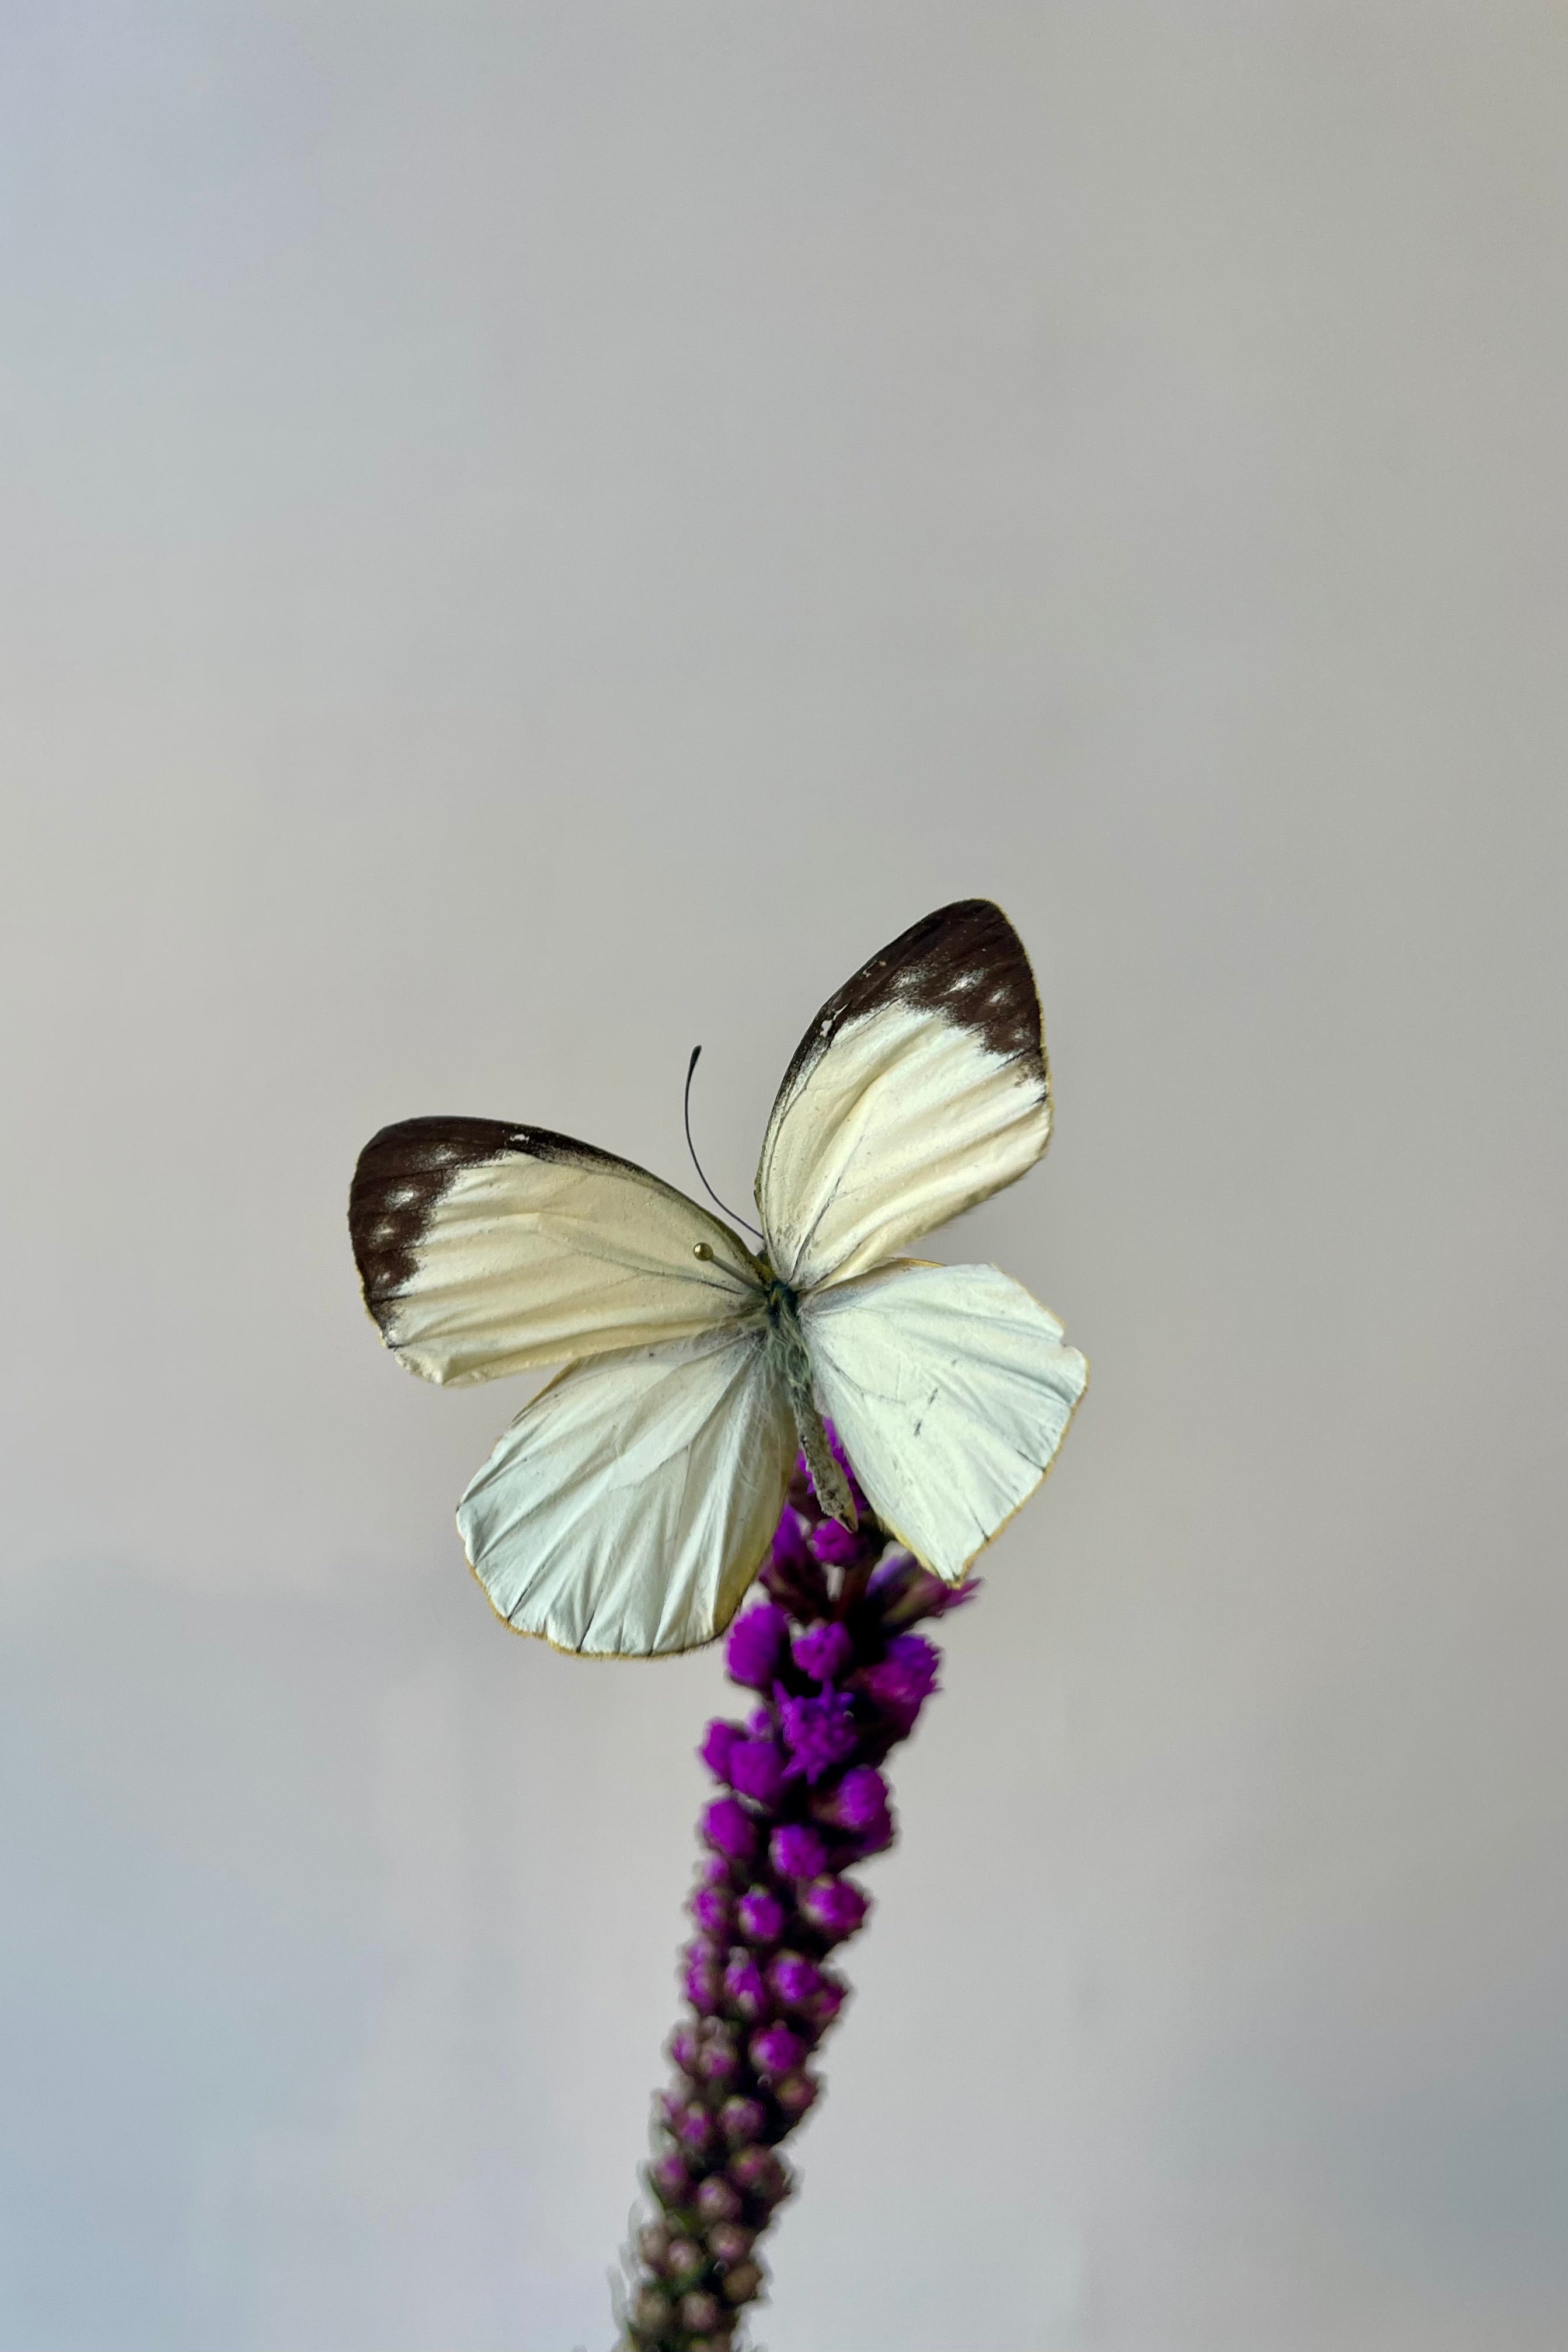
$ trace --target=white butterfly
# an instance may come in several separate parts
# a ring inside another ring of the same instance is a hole
[[[756,1255],[728,1224],[635,1164],[551,1131],[477,1118],[429,1118],[388,1126],[360,1156],[349,1221],[366,1303],[398,1360],[426,1379],[458,1385],[572,1360],[516,1419],[463,1497],[457,1517],[472,1567],[504,1621],[572,1652],[645,1655],[707,1643],[726,1627],[766,1554],[799,1442],[826,1507],[852,1525],[855,1507],[821,1428],[829,1416],[877,1515],[926,1566],[952,1583],[1043,1478],[1087,1381],[1087,1362],[1028,1292],[990,1265],[949,1267],[897,1256],[904,1245],[1025,1174],[1046,1150],[1052,1114],[1038,998],[1022,942],[996,906],[969,899],[934,912],[874,957],[825,1005],[795,1052],[772,1110],[754,1188],[764,1246]]]

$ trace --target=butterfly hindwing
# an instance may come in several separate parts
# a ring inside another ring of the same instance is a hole
[[[351,1195],[350,1229],[367,1306],[399,1360],[426,1379],[454,1385],[715,1328],[744,1314],[758,1299],[759,1271],[746,1246],[721,1221],[634,1163],[548,1130],[475,1118],[427,1118],[383,1129],[361,1154]]]
[[[756,1196],[773,1264],[781,1277],[800,1292],[864,1272],[1023,1174],[1042,1154],[1050,1133],[1050,1097],[1039,1003],[1026,954],[1007,919],[991,902],[967,899],[930,915],[869,961],[823,1008],[797,1048],[773,1106],[757,1176]]]
[[[770,1545],[796,1446],[793,1424],[761,1323],[593,1359],[568,1368],[523,1410],[462,1499],[458,1517],[470,1562],[498,1613],[517,1630],[542,1636],[563,1649],[598,1654],[656,1654],[686,1650],[712,1640],[728,1624]]]
[[[832,1418],[872,1507],[927,1567],[952,1582],[1030,1496],[1050,1464],[1088,1380],[1084,1356],[1064,1342],[1061,1325],[1020,1286],[994,1267],[905,1265],[818,1292],[801,1302],[801,1318],[821,1409]]]

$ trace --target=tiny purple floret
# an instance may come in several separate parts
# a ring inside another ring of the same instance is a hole
[[[810,1538],[812,1552],[821,1564],[834,1566],[847,1566],[860,1555],[864,1540],[858,1532],[853,1532],[835,1519],[825,1519],[813,1528]]]
[[[798,1904],[802,1914],[824,1936],[833,1941],[839,1941],[854,1934],[862,1925],[869,1906],[868,1899],[847,1879],[832,1876],[821,1878],[805,1890]]]
[[[813,1782],[853,1754],[857,1742],[851,1699],[844,1694],[830,1691],[816,1698],[790,1697],[781,1692],[776,1695],[785,1741],[792,1754],[794,1769]]]
[[[880,1772],[871,1766],[858,1766],[846,1772],[840,1781],[815,1807],[820,1817],[856,1836],[861,1854],[880,1850],[891,1842],[893,1831],[887,1783]]]
[[[742,1861],[749,1859],[755,1851],[757,1837],[756,1828],[752,1817],[734,1798],[719,1799],[709,1805],[703,1817],[703,1834],[710,1846],[731,1860]]]
[[[737,1738],[729,1750],[727,1776],[737,1791],[767,1808],[774,1805],[784,1787],[785,1759],[773,1738]]]
[[[786,2074],[798,2064],[805,2053],[805,2046],[797,2035],[781,2022],[776,2022],[754,2033],[749,2044],[749,2053],[759,2074],[766,2079]]]
[[[939,1658],[934,1647],[920,1634],[903,1633],[893,1636],[883,1660],[865,1669],[860,1679],[866,1690],[903,1737],[910,1729],[925,1699],[936,1686]]]
[[[742,1896],[737,1907],[737,1921],[748,1941],[759,1945],[773,1944],[782,1935],[784,1924],[784,1912],[778,1899],[766,1888],[753,1888]]]
[[[728,1639],[726,1657],[729,1675],[736,1683],[763,1690],[770,1685],[787,1636],[788,1620],[784,1611],[773,1603],[766,1603],[748,1610],[733,1624]]]
[[[826,1867],[826,1851],[820,1834],[807,1825],[794,1823],[780,1828],[772,1838],[770,1852],[773,1866],[786,1879],[805,1880],[818,1877]]]
[[[820,1684],[835,1682],[849,1664],[854,1654],[854,1642],[844,1623],[830,1619],[809,1627],[796,1635],[792,1647],[795,1662],[804,1673]]]
[[[724,1972],[723,1988],[732,2004],[748,2021],[760,2017],[767,2008],[767,1997],[761,1970],[756,1961],[750,1954],[742,1953],[733,1956]]]
[[[715,1778],[721,1780],[727,1780],[730,1752],[741,1734],[740,1727],[731,1721],[716,1718],[709,1723],[704,1738],[698,1751],[700,1759]]]

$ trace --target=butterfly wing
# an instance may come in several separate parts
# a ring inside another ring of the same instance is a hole
[[[760,1269],[742,1241],[721,1221],[634,1163],[548,1130],[473,1118],[435,1118],[405,1121],[381,1130],[361,1155],[351,1192],[350,1229],[366,1303],[398,1360],[427,1380],[455,1385],[712,1328],[745,1313],[759,1297]]]
[[[498,1613],[517,1630],[542,1636],[563,1649],[596,1654],[643,1655],[683,1651],[710,1641],[728,1624],[765,1554],[781,1512],[795,1448],[795,1430],[761,1320],[744,1326],[573,1364],[523,1409],[463,1498],[457,1515],[470,1562]]]
[[[1028,959],[1011,924],[990,901],[957,901],[923,919],[868,961],[822,1009],[793,1057],[772,1112],[758,1171],[756,1195],[773,1265],[796,1291],[860,1274],[1027,1171],[1047,1147],[1052,1117],[1040,1009]]]
[[[1039,1484],[1059,1444],[1089,1377],[1085,1358],[1063,1340],[1062,1326],[1019,1285],[989,1265],[944,1266],[907,1264],[814,1293],[801,1301],[800,1315],[820,1407],[833,1419],[861,1485],[879,1515],[926,1566],[952,1583]]]

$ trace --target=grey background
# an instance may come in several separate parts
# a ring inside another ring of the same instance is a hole
[[[904,1840],[873,1870],[879,1906],[777,2251],[771,2352],[1531,2352],[1566,2341],[1562,706],[1564,68],[1562,6],[15,4],[0,33],[0,734],[5,765],[4,2046],[0,2340],[9,2352],[562,2352],[608,2342],[603,2276],[626,2224],[679,1937],[713,1654],[657,1667],[584,1665],[507,1638],[466,1574],[449,1519],[521,1391],[421,1388],[379,1349],[358,1305],[342,1220],[350,1168],[384,1120],[440,1109],[576,1130],[682,1181],[679,1086],[701,1038],[697,1118],[713,1175],[738,1200],[788,1050],[818,1002],[893,932],[953,894],[1002,898],[1031,947],[1053,1045],[1058,1129],[1040,1171],[943,1239],[1035,1287],[1089,1351],[1095,1378],[1055,1475],[989,1559],[899,1777]]]

